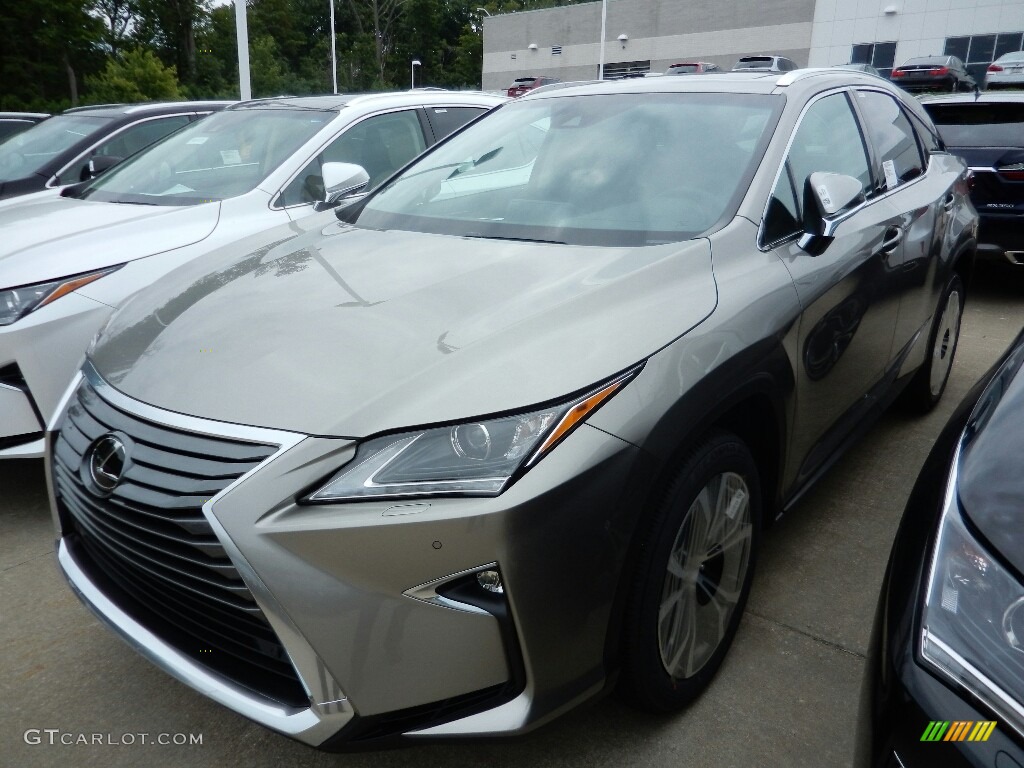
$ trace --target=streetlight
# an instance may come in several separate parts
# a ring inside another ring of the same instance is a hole
[[[601,29],[601,36],[599,50],[599,75],[598,79],[603,81],[604,77],[606,24],[607,16],[607,0],[602,0]]]
[[[481,7],[476,7],[475,10],[478,11],[483,12],[486,16],[490,17],[491,13],[485,8]]]
[[[415,89],[415,69],[417,66],[421,66],[421,62],[417,59],[413,59],[411,63],[411,89]]]

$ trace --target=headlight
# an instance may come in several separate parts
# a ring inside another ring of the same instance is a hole
[[[0,326],[9,325],[38,308],[46,305],[65,295],[118,269],[121,265],[101,270],[58,279],[53,281],[3,290],[0,290]]]
[[[462,495],[495,496],[501,493],[518,473],[534,465],[588,416],[639,372],[638,367],[581,397],[526,413],[374,438],[360,445],[354,459],[318,490],[305,498],[306,502],[332,502],[391,497],[434,495]]]
[[[927,596],[922,619],[922,657],[946,677],[962,685],[991,707],[1024,735],[1024,586],[971,533],[959,509],[954,460],[954,472],[941,521],[927,587]]]

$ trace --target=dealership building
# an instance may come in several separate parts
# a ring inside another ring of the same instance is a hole
[[[1024,30],[1024,0],[608,0],[604,45],[605,77],[641,72],[664,72],[670,64],[686,61],[709,61],[729,70],[740,56],[772,53],[788,57],[801,66],[823,66],[853,62],[873,64],[884,75],[911,57],[946,54],[960,57],[980,84],[987,65],[1004,53],[1022,49]],[[602,5],[601,1],[485,17],[482,86],[486,90],[505,89],[518,76],[551,76],[565,81],[597,78],[600,57]]]

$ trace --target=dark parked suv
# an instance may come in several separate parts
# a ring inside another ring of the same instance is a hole
[[[191,122],[226,106],[231,102],[178,102],[131,105],[119,105],[73,108],[46,120],[0,144],[0,199],[81,182],[109,168]]]
[[[711,682],[735,636],[750,588],[763,529],[794,504],[870,420],[898,396],[924,410],[941,398],[955,351],[976,225],[962,160],[943,151],[930,119],[915,101],[879,78],[840,70],[805,70],[778,76],[751,74],[623,80],[567,87],[510,100],[427,152],[359,201],[240,241],[192,262],[135,295],[110,318],[52,424],[48,452],[61,568],[82,598],[132,645],[188,685],[262,724],[321,748],[354,748],[385,740],[510,735],[527,731],[615,684],[638,708],[661,713],[681,710]],[[338,170],[338,190],[354,193],[367,173],[353,164]]]
[[[892,70],[890,77],[891,81],[909,92],[932,91],[948,91],[952,92],[973,90],[977,83],[967,71],[963,62],[958,57],[945,55],[914,58],[910,59],[902,65]]]
[[[980,216],[978,255],[1006,260],[1017,265],[1024,264],[1024,93],[986,93],[978,95],[970,94],[927,98],[921,102],[934,121],[948,150],[964,158],[974,175],[971,198]]]
[[[48,113],[6,112],[0,112],[0,143],[14,135],[22,132],[32,127],[48,117]]]

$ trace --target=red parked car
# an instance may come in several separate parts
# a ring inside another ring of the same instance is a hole
[[[515,79],[513,83],[507,90],[508,97],[513,98],[517,97],[529,91],[544,85],[562,82],[558,78],[535,76],[526,76]]]

